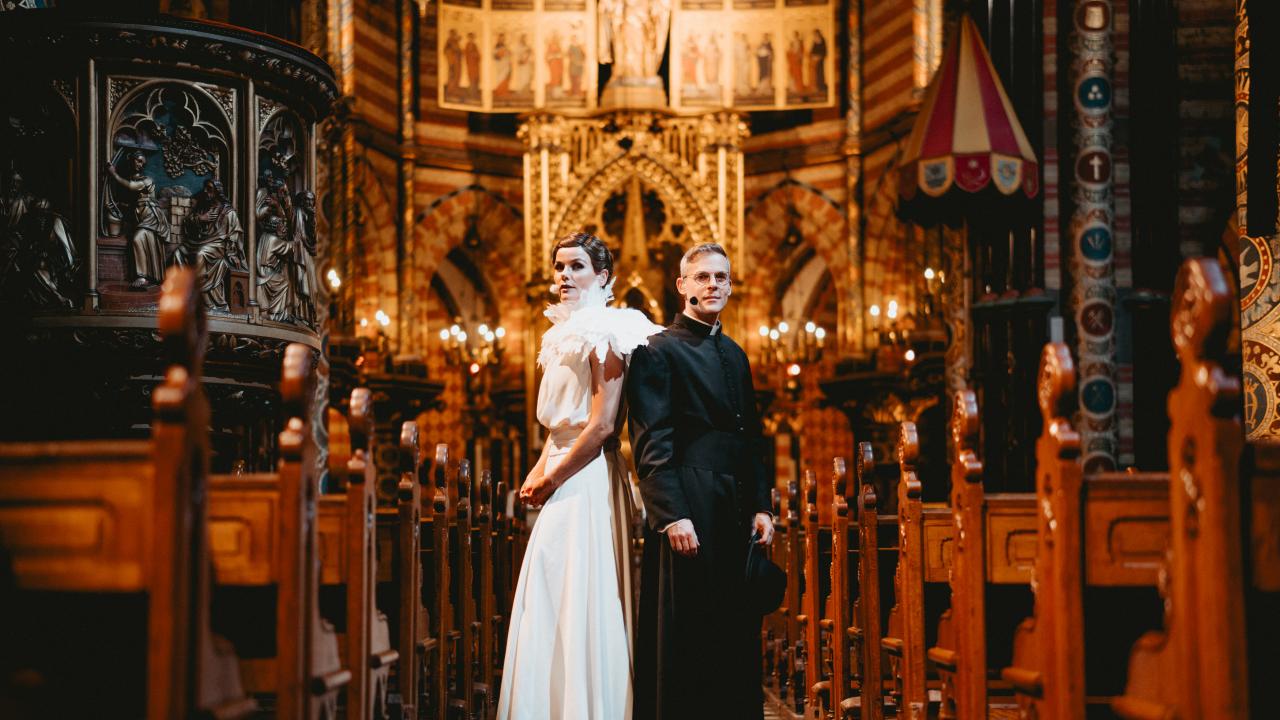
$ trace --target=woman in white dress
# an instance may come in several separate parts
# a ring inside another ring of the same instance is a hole
[[[544,335],[538,361],[544,372],[537,404],[538,420],[549,430],[542,454],[520,489],[520,499],[527,504],[542,506],[531,532],[513,601],[497,715],[498,720],[625,720],[631,717],[630,588],[627,555],[631,500],[629,484],[617,452],[616,432],[621,414],[626,356],[660,328],[636,310],[611,308],[612,258],[604,244],[593,235],[578,233],[559,241],[552,252],[559,303],[546,311],[554,326]]]

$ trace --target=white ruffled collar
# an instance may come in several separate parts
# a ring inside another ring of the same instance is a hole
[[[548,305],[543,314],[556,326],[568,319],[575,312],[582,309],[594,307],[606,307],[614,298],[613,290],[615,279],[611,277],[604,286],[596,285],[593,281],[587,289],[580,293],[579,298],[575,301],[570,302],[566,301]]]

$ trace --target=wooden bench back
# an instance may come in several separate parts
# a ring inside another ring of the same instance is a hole
[[[907,421],[900,424],[897,447],[899,478],[897,487],[899,551],[893,586],[894,605],[890,612],[890,622],[883,644],[889,654],[895,680],[895,698],[900,715],[907,718],[924,717],[927,706],[925,663],[924,566],[924,543],[922,489],[915,467],[919,454],[919,441],[915,424]]]
[[[847,498],[849,483],[847,466],[844,458],[837,457],[833,459],[832,476],[832,516],[830,578],[832,596],[830,622],[831,629],[830,638],[831,671],[829,707],[835,712],[841,707],[851,691],[852,675],[848,629],[851,623],[851,604],[848,597],[851,514]]]
[[[452,606],[450,598],[453,581],[450,560],[450,527],[452,507],[447,479],[449,456],[448,445],[437,444],[434,459],[429,470],[431,480],[429,490],[431,501],[430,526],[426,535],[430,540],[431,585],[434,591],[434,600],[430,612],[431,634],[436,640],[430,665],[432,686],[429,693],[433,703],[431,710],[436,720],[446,720],[450,717],[449,680],[453,626]]]
[[[228,717],[244,716],[256,706],[242,694],[237,659],[210,631],[210,575],[206,495],[209,455],[207,432],[210,411],[200,385],[207,324],[193,273],[187,269],[170,271],[162,289],[157,323],[170,367],[152,395],[154,414],[150,441],[95,441],[0,443],[0,548],[8,557],[17,591],[51,591],[69,593],[140,593],[146,595],[146,713],[148,718],[186,717],[206,712]]]
[[[1001,673],[1014,687],[1024,711],[1066,720],[1085,717],[1084,663],[1083,556],[1084,481],[1080,458],[1080,439],[1067,417],[1076,379],[1069,349],[1062,343],[1049,343],[1042,352],[1037,391],[1043,422],[1037,446],[1038,551],[1032,586],[1035,593],[1034,616],[1023,621],[1015,635],[1014,664]]]
[[[855,619],[859,628],[861,669],[860,678],[861,717],[870,720],[879,720],[883,717],[882,658],[878,537],[879,526],[875,480],[875,459],[871,442],[858,443],[856,463],[859,550],[858,559],[859,592],[855,608]]]
[[[1162,585],[1166,602],[1165,630],[1143,636],[1131,651],[1127,691],[1113,706],[1123,717],[1248,718],[1250,706],[1245,624],[1244,524],[1239,463],[1243,440],[1240,418],[1240,380],[1226,368],[1226,339],[1232,328],[1231,313],[1237,312],[1226,274],[1214,259],[1195,259],[1184,264],[1175,289],[1172,322],[1173,341],[1181,363],[1181,379],[1167,400],[1171,424],[1168,444],[1171,481],[1169,485],[1170,549]]]

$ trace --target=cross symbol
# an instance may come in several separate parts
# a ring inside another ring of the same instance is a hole
[[[1100,169],[1104,162],[1099,155],[1094,155],[1087,163],[1093,168],[1093,180],[1102,180]]]

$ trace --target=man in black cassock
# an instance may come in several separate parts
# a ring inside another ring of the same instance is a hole
[[[771,543],[773,532],[769,486],[764,470],[760,427],[748,359],[742,348],[722,333],[718,317],[731,293],[730,262],[719,244],[696,245],[683,257],[677,287],[686,299],[685,309],[666,330],[653,336],[632,354],[626,383],[631,437],[646,517],[639,616],[635,642],[634,720],[720,719],[762,718],[761,615],[751,611],[743,590],[747,552],[754,532],[761,544]]]

